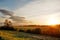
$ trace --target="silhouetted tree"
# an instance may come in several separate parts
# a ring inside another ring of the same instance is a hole
[[[11,27],[12,26],[12,22],[6,19],[4,23],[4,27],[5,26]]]

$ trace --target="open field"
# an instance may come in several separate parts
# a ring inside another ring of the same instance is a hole
[[[1,31],[0,29],[0,37],[1,35],[2,39],[7,40],[60,40],[60,38],[52,37],[48,36],[40,35],[31,34],[22,32],[10,31]]]

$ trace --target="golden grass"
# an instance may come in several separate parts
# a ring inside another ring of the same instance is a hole
[[[30,38],[18,38],[13,36],[13,34],[5,32],[6,31],[0,31],[0,36],[4,38],[6,40],[30,40]]]

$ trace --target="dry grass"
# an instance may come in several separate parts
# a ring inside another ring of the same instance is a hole
[[[2,31],[0,31],[0,36],[3,37],[4,40],[30,40],[30,38],[19,38],[13,36],[16,34],[11,34],[10,32]],[[14,33],[14,32],[13,31],[13,33]]]

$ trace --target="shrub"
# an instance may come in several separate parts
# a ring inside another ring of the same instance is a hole
[[[19,32],[24,32],[24,30],[23,29],[19,29]]]
[[[12,27],[4,26],[2,26],[1,28],[0,26],[0,30],[8,30],[15,31],[17,30]]]
[[[4,40],[1,36],[0,39],[0,40]]]
[[[29,29],[25,32],[29,33],[33,32]]]
[[[35,28],[37,29],[32,30],[32,33],[37,34],[41,34],[41,29],[39,28]]]

